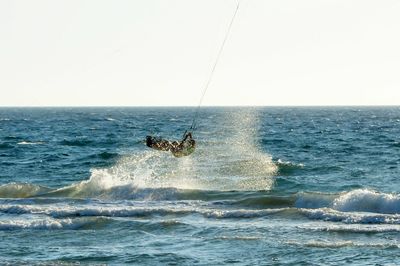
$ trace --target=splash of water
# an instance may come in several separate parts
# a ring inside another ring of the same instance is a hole
[[[225,114],[221,119],[218,126],[211,132],[214,137],[210,139],[199,139],[197,152],[190,156],[178,159],[166,153],[150,150],[145,150],[135,154],[124,157],[117,164],[110,168],[93,171],[90,179],[81,185],[88,189],[101,187],[107,189],[113,186],[130,185],[143,188],[162,188],[171,187],[181,189],[226,190],[269,190],[273,185],[274,181],[273,176],[277,170],[277,166],[273,163],[270,155],[263,152],[259,149],[256,141],[259,121],[256,110],[246,109],[239,112]]]

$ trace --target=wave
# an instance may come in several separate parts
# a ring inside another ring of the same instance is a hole
[[[260,191],[247,192],[233,191],[215,191],[184,189],[173,187],[152,187],[140,186],[139,182],[133,183],[131,179],[123,180],[116,180],[113,176],[102,171],[92,171],[91,179],[57,189],[53,189],[27,183],[11,183],[0,186],[0,198],[36,198],[40,197],[55,198],[59,197],[77,199],[94,198],[92,199],[121,200],[160,201],[195,200],[209,202],[215,205],[232,206],[238,206],[255,211],[267,209],[292,208],[299,209],[311,219],[319,219],[331,221],[353,222],[391,223],[390,219],[394,218],[393,223],[397,223],[397,216],[391,218],[384,214],[400,215],[400,195],[382,193],[366,189],[358,189],[337,194],[311,193],[298,193],[286,195],[281,195]],[[359,213],[367,213],[360,216]]]
[[[393,248],[400,248],[400,245],[396,243],[370,243],[351,241],[330,241],[312,240],[314,241],[309,241],[304,243],[297,241],[287,241],[286,244],[292,245],[309,247],[316,248],[345,248],[349,247],[368,248],[376,248],[380,249]]]
[[[44,142],[38,141],[38,142],[22,141],[20,142],[18,142],[17,145],[37,145],[44,144]]]
[[[277,171],[279,175],[289,175],[296,171],[297,170],[305,168],[303,164],[299,164],[293,163],[289,161],[284,161],[280,159],[279,159],[274,163],[277,165],[278,169]]]
[[[112,159],[117,157],[120,155],[117,153],[103,152],[96,155],[99,157],[99,158],[107,160],[108,159]]]
[[[0,198],[19,198],[30,197],[26,203],[21,199],[12,200],[6,199],[1,199],[0,212],[7,214],[18,214],[45,215],[55,218],[83,217],[87,216],[100,217],[137,217],[160,216],[178,216],[194,214],[199,214],[206,218],[217,219],[236,219],[261,218],[271,216],[279,216],[283,218],[296,219],[304,218],[329,222],[339,222],[343,224],[370,224],[395,225],[384,230],[400,230],[400,214],[398,210],[398,195],[380,193],[369,190],[356,190],[335,194],[309,193],[301,193],[283,196],[273,195],[265,195],[265,192],[254,192],[185,190],[174,188],[143,188],[127,183],[116,185],[113,179],[108,180],[94,176],[89,180],[59,189],[54,189],[28,184],[18,184],[14,183],[0,186]],[[331,227],[323,230],[369,232],[374,230],[362,228],[337,228]],[[67,200],[73,198],[72,204],[67,204]]]
[[[334,210],[327,208],[323,208],[319,209],[302,209],[300,210],[307,218],[314,219],[335,222],[339,222],[351,224],[357,223],[358,224],[400,224],[400,215],[396,214],[379,214],[363,212],[342,212]]]
[[[337,194],[309,193],[300,193],[297,198],[295,205],[298,208],[316,209],[325,207],[344,212],[365,212],[378,213],[395,214],[400,213],[400,195],[379,192],[367,189],[356,189],[354,190]]]
[[[364,212],[387,213],[400,213],[400,195],[381,193],[374,191],[366,189],[359,189],[344,193],[343,193],[333,201],[333,208],[337,210],[348,212],[360,211]]]
[[[261,195],[257,195],[255,196],[250,196],[243,199],[240,199],[234,202],[234,205],[238,205],[246,207],[255,208],[277,208],[292,207],[296,199],[292,196],[279,196],[271,195],[265,196]]]
[[[298,228],[303,229],[314,231],[336,232],[339,233],[373,233],[396,232],[400,232],[400,224],[378,224],[380,225],[372,224],[339,224],[317,225],[313,224],[312,226],[298,226]]]
[[[9,149],[14,148],[14,146],[8,143],[0,143],[0,149]]]
[[[9,136],[5,136],[4,139],[7,140],[19,140],[22,138],[20,137],[11,135]]]
[[[66,229],[70,230],[87,229],[97,229],[105,225],[108,221],[103,218],[95,218],[89,217],[91,218],[59,219],[47,218],[27,220],[20,219],[14,220],[0,221],[0,230],[18,230],[22,229],[45,230],[55,230]]]
[[[1,185],[0,188],[0,198],[25,198],[34,196],[42,194],[51,191],[51,189],[46,187],[27,183],[8,183],[10,184]]]
[[[42,205],[20,204],[0,204],[0,212],[7,215],[44,215],[55,219],[66,218],[89,217],[161,217],[173,217],[191,215],[200,215],[206,218],[215,219],[241,219],[264,218],[272,216],[290,219],[299,219],[302,217],[313,220],[319,220],[327,222],[339,222],[350,225],[385,225],[386,227],[373,228],[355,227],[321,227],[315,226],[312,230],[339,231],[347,232],[349,231],[366,233],[375,232],[400,231],[400,215],[392,214],[353,213],[336,211],[328,208],[318,209],[276,208],[259,210],[245,209],[237,209],[215,208],[214,206],[202,204],[198,202],[174,202],[160,206],[144,205],[140,206],[114,205],[82,205],[48,204]]]
[[[222,219],[247,218],[259,218],[281,213],[293,213],[297,210],[284,208],[263,210],[252,210],[240,209],[234,210],[218,209],[214,209],[196,204],[181,203],[181,204],[174,203],[164,206],[117,206],[108,205],[92,206],[79,205],[77,206],[71,206],[52,204],[45,205],[9,204],[0,204],[0,212],[4,214],[21,215],[21,214],[44,215],[49,217],[58,219],[63,218],[90,217],[140,217],[163,216],[179,216],[191,214],[199,214],[207,218]]]
[[[108,160],[114,159],[120,157],[120,154],[111,152],[103,151],[105,152],[103,152],[92,154],[86,157],[87,160],[95,159]]]
[[[54,218],[79,217],[94,217],[98,216],[105,217],[144,217],[154,215],[159,215],[186,214],[192,211],[182,209],[178,210],[163,208],[130,207],[128,206],[122,207],[97,207],[93,206],[89,207],[74,207],[64,206],[60,207],[21,205],[5,205],[0,205],[0,212],[7,214],[43,214]]]
[[[81,139],[67,140],[65,139],[59,143],[62,145],[67,146],[75,146],[82,147],[87,146],[93,143],[92,142],[92,141],[88,139]]]

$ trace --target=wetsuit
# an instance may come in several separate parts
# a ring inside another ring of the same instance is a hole
[[[176,141],[170,142],[170,141],[155,137],[151,136],[147,136],[146,139],[146,145],[151,148],[158,150],[165,151],[171,151],[174,156],[176,157],[180,157],[187,156],[194,152],[196,144],[195,141],[192,136],[191,132],[187,132],[181,142]]]

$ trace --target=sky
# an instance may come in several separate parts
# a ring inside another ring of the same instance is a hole
[[[235,0],[1,0],[0,8],[0,106],[194,106],[198,104],[237,3]],[[400,0],[241,0],[239,9],[226,44],[203,102],[207,106],[235,105],[258,106],[303,105],[400,105]]]

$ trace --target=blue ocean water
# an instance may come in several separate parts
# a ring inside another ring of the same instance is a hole
[[[147,133],[178,140],[191,122],[194,108],[0,108],[0,260],[7,264],[82,264],[213,265],[233,264],[242,265],[333,265],[344,264],[367,265],[396,265],[400,248],[400,107],[300,107],[248,108],[202,108],[194,137],[197,141],[197,150],[191,157],[175,158],[170,153],[151,150],[143,144]]]

